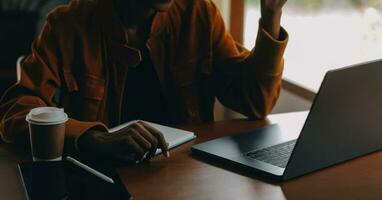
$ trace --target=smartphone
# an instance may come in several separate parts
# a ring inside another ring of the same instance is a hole
[[[31,162],[19,164],[18,167],[21,181],[24,187],[27,199],[36,200],[34,199],[43,200],[47,199],[52,200],[76,200],[91,199],[100,200],[104,199],[123,200],[128,200],[132,199],[130,194],[114,169],[107,170],[103,169],[101,172],[114,180],[114,183],[110,183],[101,179],[77,166],[67,161],[61,161],[57,162]]]

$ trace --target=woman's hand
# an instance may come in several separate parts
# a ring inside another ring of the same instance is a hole
[[[274,39],[279,39],[280,35],[280,25],[282,13],[282,9],[285,4],[288,0],[261,0],[261,12],[262,18],[261,22],[263,27],[267,32],[271,34]]]
[[[90,130],[79,138],[78,143],[78,147],[81,153],[98,159],[109,159],[119,161],[122,159],[128,162],[140,161],[144,158],[149,159],[154,156],[157,149],[160,148],[165,156],[169,157],[168,145],[162,133],[144,122],[137,122],[123,129],[113,133],[107,133],[94,130]]]

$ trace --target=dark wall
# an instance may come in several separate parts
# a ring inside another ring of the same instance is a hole
[[[0,95],[2,95],[5,90],[16,82],[16,62],[18,57],[29,54],[31,50],[31,45],[34,39],[39,32],[42,24],[43,24],[46,14],[51,10],[57,6],[68,2],[68,0],[0,0]]]

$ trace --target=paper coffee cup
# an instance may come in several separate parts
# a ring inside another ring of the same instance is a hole
[[[65,127],[68,117],[64,110],[59,108],[51,107],[40,107],[31,110],[29,114],[25,117],[29,125],[29,129],[31,146],[33,159],[35,161],[58,161],[62,159],[62,155],[64,146],[65,134]]]

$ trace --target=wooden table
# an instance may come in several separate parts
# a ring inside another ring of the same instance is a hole
[[[284,183],[267,183],[225,166],[214,163],[210,164],[191,155],[190,148],[194,144],[218,137],[257,128],[264,125],[277,122],[284,128],[289,128],[293,137],[298,137],[298,131],[302,126],[307,114],[306,112],[270,116],[269,120],[253,122],[242,120],[219,122],[207,124],[185,126],[181,128],[193,131],[198,134],[198,138],[194,141],[180,147],[171,152],[171,158],[167,159],[160,156],[156,158],[149,164],[141,164],[136,166],[117,169],[129,190],[136,199],[204,199],[208,200],[217,199],[305,199],[382,199],[382,151],[301,177]],[[17,163],[26,159],[30,159],[30,156],[7,145],[0,145],[0,199],[23,199],[23,190],[18,179],[16,167]]]

